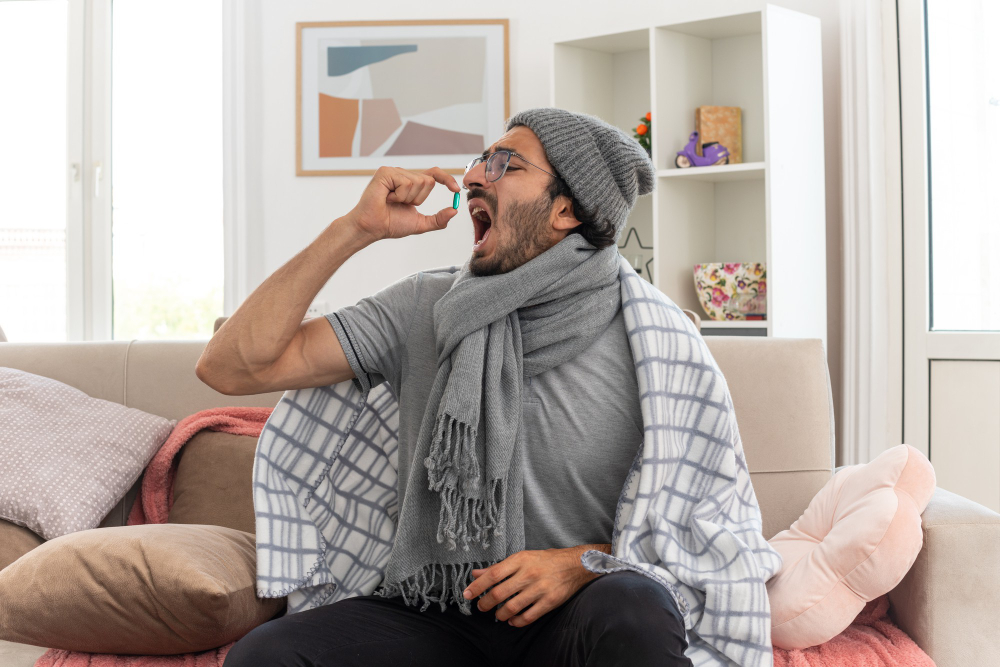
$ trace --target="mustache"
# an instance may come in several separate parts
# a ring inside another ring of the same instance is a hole
[[[497,203],[496,198],[486,191],[478,188],[472,188],[468,190],[467,201],[472,199],[479,198],[484,200],[490,207],[495,214]]]

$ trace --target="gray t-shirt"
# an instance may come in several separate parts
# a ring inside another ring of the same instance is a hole
[[[617,504],[627,473],[642,443],[643,427],[636,374],[621,309],[606,329],[584,353],[569,361],[525,380],[522,391],[525,549],[563,548],[592,543],[610,543]],[[451,288],[456,276],[445,269],[416,272],[355,304],[326,315],[335,331],[361,388],[388,382],[399,401],[399,457],[400,493],[403,498],[422,418],[437,369],[432,306]]]

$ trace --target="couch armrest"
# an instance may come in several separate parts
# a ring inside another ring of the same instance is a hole
[[[912,567],[897,587],[889,593],[891,617],[940,667],[968,667],[994,665],[1000,652],[1000,515],[977,503],[938,487],[922,515],[923,546]]]

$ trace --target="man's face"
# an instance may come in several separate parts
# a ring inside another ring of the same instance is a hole
[[[478,277],[509,272],[540,254],[563,238],[568,232],[565,210],[568,200],[563,196],[552,203],[547,192],[552,178],[546,171],[555,173],[537,136],[525,125],[513,128],[487,149],[486,155],[498,150],[509,150],[517,154],[513,156],[502,178],[493,182],[487,182],[485,161],[464,175],[463,183],[468,189],[468,206],[473,219],[474,237],[473,255],[470,261],[470,272]],[[540,168],[528,165],[526,160]]]

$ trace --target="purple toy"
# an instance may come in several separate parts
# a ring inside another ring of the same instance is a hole
[[[698,167],[727,164],[729,160],[729,150],[717,142],[709,142],[702,145],[703,156],[697,155],[696,149],[699,133],[694,131],[690,136],[689,141],[683,150],[676,152],[675,165],[679,168]]]

